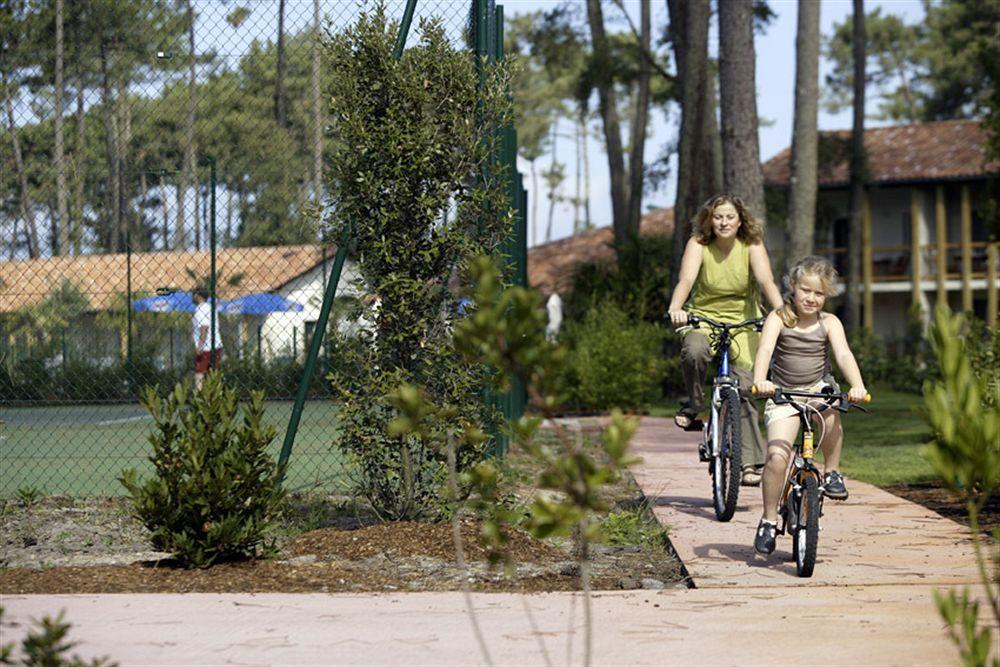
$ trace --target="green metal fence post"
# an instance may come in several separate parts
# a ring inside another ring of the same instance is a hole
[[[215,348],[218,304],[217,297],[216,255],[217,251],[216,242],[216,162],[214,157],[206,157],[210,168],[210,199],[211,203],[210,218],[210,306],[211,310],[209,348],[209,363],[212,370],[217,370],[217,352]],[[195,205],[197,206],[197,199]]]
[[[350,240],[350,230],[345,227],[335,258],[333,267],[327,283],[321,308],[313,332],[308,354],[299,385],[278,461],[279,468],[285,466],[291,453],[308,390],[324,336],[332,305],[336,295],[336,289],[340,279]],[[394,56],[397,61],[401,58],[416,5],[416,0],[408,0],[394,49]]]

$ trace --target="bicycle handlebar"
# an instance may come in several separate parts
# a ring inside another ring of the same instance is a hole
[[[774,395],[770,398],[777,404],[793,404],[802,405],[801,401],[796,401],[795,398],[819,398],[842,412],[848,412],[851,406],[864,412],[868,412],[865,408],[850,400],[847,393],[830,393],[795,391],[783,390],[779,387],[775,387]],[[867,393],[862,403],[871,403],[871,394]],[[752,385],[751,392],[755,397],[758,393],[757,385]],[[835,400],[837,405],[833,406]]]
[[[757,331],[761,330],[764,322],[764,318],[759,318],[749,319],[736,324],[718,322],[706,317],[692,314],[688,318],[688,324],[694,328],[699,328],[700,324],[704,323],[715,329],[722,329],[732,331],[753,325]]]

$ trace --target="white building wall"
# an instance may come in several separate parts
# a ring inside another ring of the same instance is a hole
[[[332,256],[325,266],[320,265],[278,289],[277,293],[289,300],[303,305],[303,310],[299,312],[285,312],[273,313],[264,317],[261,325],[261,356],[265,361],[279,357],[295,357],[299,360],[304,359],[308,350],[307,323],[314,323],[318,320],[324,294],[324,273],[328,275],[332,269],[334,261]],[[360,296],[357,288],[358,276],[355,264],[347,260],[344,265],[335,296]],[[340,326],[343,331],[347,325],[341,322]]]

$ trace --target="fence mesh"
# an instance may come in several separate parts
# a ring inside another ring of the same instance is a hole
[[[322,167],[328,140],[324,133],[326,73],[317,35],[343,29],[355,20],[362,5],[338,1],[284,0],[239,3],[210,0],[52,0],[36,3],[16,2],[3,27],[2,82],[4,134],[0,144],[0,372],[0,498],[30,487],[49,494],[118,495],[123,491],[115,478],[124,467],[146,469],[150,420],[136,399],[145,384],[167,386],[191,376],[195,360],[194,293],[211,285],[214,237],[215,321],[222,351],[219,370],[242,391],[264,389],[269,420],[280,428],[274,451],[278,453],[335,253],[311,221],[322,197]],[[344,486],[344,466],[330,445],[336,433],[336,415],[325,377],[337,354],[330,344],[322,349],[286,478],[291,488]],[[413,25],[425,18],[439,18],[458,47],[467,48],[468,2],[418,2]],[[358,296],[349,289],[354,276],[349,262],[342,275],[328,331],[347,325],[341,316]],[[404,2],[387,2],[389,16],[403,17]]]

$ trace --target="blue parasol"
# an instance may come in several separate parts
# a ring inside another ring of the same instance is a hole
[[[220,303],[220,313],[234,315],[264,315],[277,312],[299,312],[303,310],[302,304],[291,301],[280,295],[268,293],[254,293]]]
[[[161,313],[170,312],[186,312],[193,313],[196,307],[190,292],[182,291],[177,291],[166,294],[151,296],[136,300],[132,303],[134,311],[139,312],[157,312]]]

